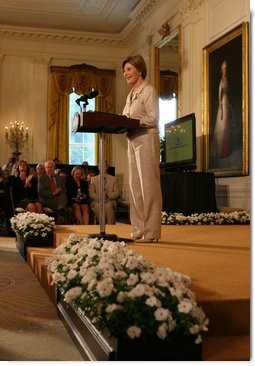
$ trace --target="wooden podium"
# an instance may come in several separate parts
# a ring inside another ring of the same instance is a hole
[[[105,147],[105,133],[114,133],[119,134],[127,132],[131,130],[140,126],[139,120],[127,117],[123,115],[119,115],[101,112],[81,112],[80,114],[76,112],[73,119],[72,129],[76,134],[76,132],[99,133],[100,137],[99,152],[99,159],[100,167],[104,166],[105,159],[104,155]],[[132,241],[131,239],[119,238],[114,234],[105,234],[105,218],[104,195],[104,173],[103,169],[100,169],[100,185],[99,189],[100,203],[99,201],[100,207],[99,215],[100,233],[98,234],[90,234],[89,237],[97,237],[100,239],[102,238],[107,240],[116,241]]]

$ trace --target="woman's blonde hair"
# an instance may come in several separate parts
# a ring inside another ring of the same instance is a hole
[[[73,168],[71,172],[71,176],[73,176],[75,171],[80,170],[82,173],[83,178],[84,176],[84,172],[83,168],[80,167],[80,166],[77,166],[73,167]]]

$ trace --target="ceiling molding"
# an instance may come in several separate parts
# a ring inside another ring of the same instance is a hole
[[[128,45],[132,40],[140,29],[142,29],[144,20],[154,11],[156,6],[164,0],[142,0],[135,9],[131,12],[130,16],[131,20],[121,33],[107,33],[85,32],[61,30],[40,28],[15,26],[0,25],[0,38],[19,39],[35,41],[39,40],[42,41],[67,42],[68,43],[72,42],[82,44],[87,44],[105,46],[113,46],[124,47]]]

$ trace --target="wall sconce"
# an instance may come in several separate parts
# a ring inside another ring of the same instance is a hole
[[[23,143],[27,141],[29,136],[28,131],[29,127],[24,127],[24,122],[18,123],[20,122],[15,121],[14,123],[10,121],[10,127],[6,126],[5,129],[5,135],[6,139],[10,144],[15,146],[15,150],[12,154],[16,157],[17,161],[19,160],[19,156],[23,153],[19,151],[19,149]]]

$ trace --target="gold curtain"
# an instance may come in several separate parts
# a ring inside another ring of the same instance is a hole
[[[173,94],[177,95],[178,93],[178,75],[177,73],[170,70],[165,70],[160,72],[160,98],[165,99],[169,99],[170,101],[173,97]]]
[[[83,64],[81,65],[75,65],[68,67],[58,67],[54,66],[50,67],[49,113],[48,117],[49,139],[49,159],[56,157],[63,163],[68,163],[69,159],[68,153],[69,137],[68,139],[69,111],[69,96],[73,91],[74,87],[77,94],[87,94],[93,88],[98,90],[99,94],[96,100],[96,110],[110,113],[114,113],[114,90],[115,72],[110,70],[102,70],[90,65]],[[107,135],[106,140],[106,150],[105,155],[109,165],[111,162],[111,154],[112,148],[111,135]],[[99,140],[97,136],[96,160],[98,163],[98,144]]]

